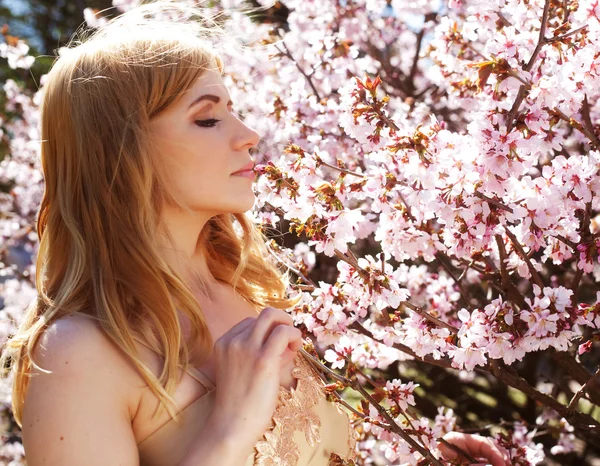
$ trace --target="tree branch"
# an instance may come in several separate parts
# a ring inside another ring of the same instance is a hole
[[[576,405],[579,400],[589,388],[593,384],[594,384],[596,380],[600,374],[600,366],[596,371],[593,376],[588,379],[588,380],[581,388],[573,397],[569,403],[568,408],[570,409],[574,409]]]
[[[529,307],[527,304],[523,295],[513,283],[506,267],[506,263],[507,255],[503,239],[498,233],[495,237],[496,242],[499,252],[501,283],[502,289],[508,298],[509,299],[517,304],[521,309],[525,309]]]
[[[310,86],[312,90],[318,101],[322,100],[321,99],[320,95],[310,76],[306,73],[295,59],[289,50],[286,45],[282,39],[281,43],[285,51],[282,50],[275,45],[275,47],[279,52],[293,61],[295,65],[299,72],[303,75]]]
[[[524,68],[525,71],[530,72],[537,57],[541,49],[545,42],[545,33],[547,25],[550,5],[551,1],[549,0],[545,0],[544,8],[543,10],[538,40],[536,47],[528,63]]]
[[[550,4],[550,0],[545,0],[544,8],[542,16],[539,34],[537,43],[533,53],[528,62],[524,68],[525,71],[530,72],[541,49],[545,42],[545,33],[547,25]],[[516,115],[518,112],[519,108],[527,93],[526,87],[521,84],[516,98],[507,116],[506,122],[507,132],[510,132],[513,126]]]
[[[431,315],[427,312],[421,308],[407,301],[404,301],[399,304],[402,306],[404,306],[410,309],[420,316],[434,324],[439,327],[445,328],[454,333],[458,333],[458,329],[455,327],[442,321]]]
[[[533,265],[529,257],[525,252],[522,246],[519,242],[515,235],[510,231],[508,227],[504,226],[505,231],[517,253],[525,263],[526,263],[533,280],[536,285],[543,289],[544,285],[537,271]]]
[[[579,131],[587,137],[596,147],[600,147],[600,142],[594,133],[589,131],[584,125],[575,119],[569,117],[557,108],[553,108],[551,111],[562,120],[568,123],[572,127]]]

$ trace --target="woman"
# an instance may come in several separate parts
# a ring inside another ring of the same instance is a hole
[[[13,409],[22,431],[28,465],[250,465],[254,464],[327,465],[332,452],[347,460],[354,455],[354,439],[347,415],[325,399],[318,378],[298,352],[303,339],[285,310],[296,302],[285,295],[288,278],[267,261],[264,238],[243,213],[253,206],[250,150],[259,143],[259,135],[236,116],[223,80],[223,62],[214,43],[216,26],[200,27],[198,18],[182,21],[181,15],[194,11],[165,2],[138,7],[114,20],[80,44],[72,44],[56,62],[48,76],[41,111],[43,169],[46,186],[38,217],[37,302],[31,306],[4,354],[14,367]],[[502,464],[499,452],[486,439],[457,435],[450,439],[475,454],[479,449],[496,464]]]

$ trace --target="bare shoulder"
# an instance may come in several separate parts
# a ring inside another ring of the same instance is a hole
[[[32,367],[32,377],[38,377],[42,375],[54,375],[66,381],[73,377],[80,379],[85,376],[109,390],[118,389],[123,402],[127,403],[128,409],[133,408],[136,401],[135,383],[139,380],[135,367],[121,350],[114,344],[95,320],[87,315],[77,314],[58,319],[49,325],[42,334],[36,345],[33,355],[35,363],[39,365],[44,372]]]
[[[33,351],[33,361],[41,367],[41,371],[33,366],[24,401],[22,422],[23,442],[29,465],[62,466],[119,464],[125,466],[139,465],[138,451],[131,424],[132,408],[131,403],[135,388],[131,381],[135,379],[133,365],[93,319],[85,316],[76,315],[58,319],[44,330]]]
[[[35,348],[34,357],[51,365],[56,369],[63,368],[62,364],[69,365],[69,358],[74,362],[84,362],[88,359],[107,359],[107,362],[116,363],[123,359],[117,346],[113,343],[100,326],[93,318],[82,314],[77,314],[60,318],[48,326],[41,335]]]

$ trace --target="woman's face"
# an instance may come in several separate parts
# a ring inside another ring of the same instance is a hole
[[[243,123],[233,112],[229,94],[218,71],[207,70],[179,100],[156,117],[151,124],[154,148],[162,159],[174,185],[170,187],[193,211],[206,213],[211,216],[223,213],[240,213],[251,209],[254,202],[252,187],[253,179],[231,174],[253,163],[249,153],[250,148],[258,144],[260,137],[258,133]],[[214,69],[218,70],[216,63],[212,62]]]

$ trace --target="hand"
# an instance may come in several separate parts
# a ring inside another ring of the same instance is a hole
[[[283,310],[267,307],[256,318],[252,317],[247,318],[235,325],[214,343],[214,357],[216,368],[216,384],[215,399],[212,422],[237,438],[237,443],[252,445],[260,438],[271,423],[272,416],[276,406],[280,384],[282,367],[288,365],[302,346],[302,332],[294,327],[292,317]]]
[[[500,449],[491,438],[478,435],[467,434],[456,432],[450,432],[443,437],[447,442],[459,448],[472,457],[478,460],[482,460],[493,466],[510,466],[508,458]],[[437,446],[446,460],[452,460],[459,459],[466,460],[466,458],[442,442]]]

